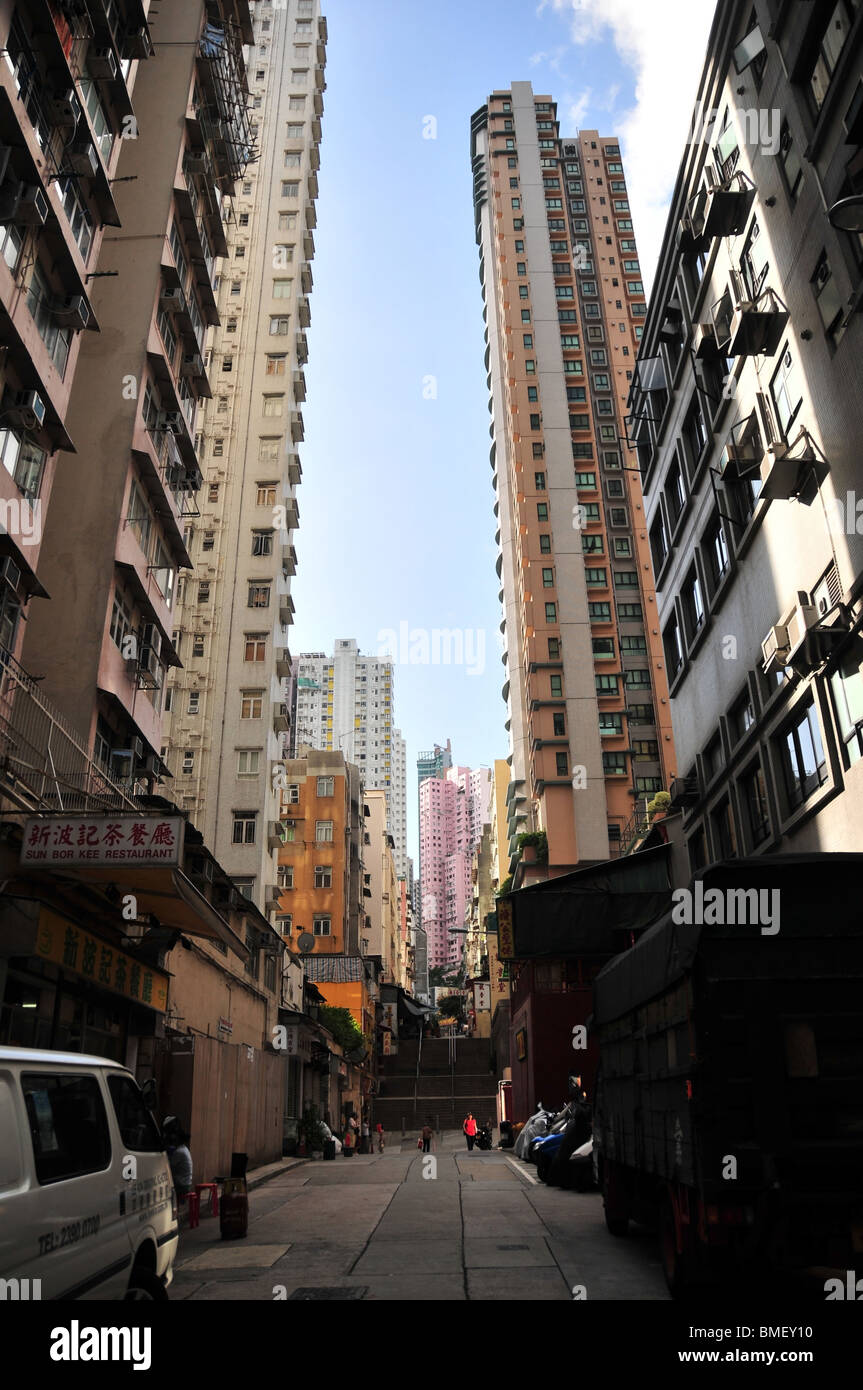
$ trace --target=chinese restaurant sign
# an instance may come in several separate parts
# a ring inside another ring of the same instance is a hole
[[[498,953],[498,959],[512,959],[515,955],[512,901],[505,897],[498,900],[497,909]]]
[[[36,954],[106,989],[161,1012],[167,1008],[168,976],[110,945],[68,921],[43,908],[41,912],[36,944]]]
[[[30,818],[25,824],[21,856],[21,864],[69,865],[86,864],[94,866],[179,866],[183,840],[183,821],[181,817],[167,818],[130,816],[83,817],[79,816]]]

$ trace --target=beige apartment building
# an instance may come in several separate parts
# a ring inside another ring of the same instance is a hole
[[[385,791],[372,789],[364,792],[366,812],[365,829],[367,838],[364,853],[364,888],[366,911],[365,930],[360,941],[363,956],[380,958],[382,965],[380,978],[382,983],[405,985],[405,979],[400,977],[404,957],[400,950],[400,897],[394,859],[394,840],[387,826],[387,800]]]
[[[219,319],[205,346],[212,396],[196,428],[203,476],[200,514],[187,522],[184,535],[193,570],[182,585],[177,607],[178,645],[183,666],[170,680],[163,750],[179,803],[196,813],[215,852],[250,897],[274,918],[278,904],[277,859],[269,829],[278,819],[290,720],[288,633],[293,617],[291,578],[295,572],[301,444],[312,270],[327,31],[316,0],[288,0],[287,5],[255,4],[248,56],[249,116],[255,153],[238,184],[213,295]]]
[[[632,425],[642,471],[680,774],[672,787],[673,805],[681,807],[691,869],[736,855],[859,849],[863,786],[863,679],[860,633],[863,622],[863,524],[860,520],[861,479],[863,304],[863,6],[851,3],[804,5],[723,0],[716,13],[699,88],[693,131],[682,157],[631,398]]]
[[[486,330],[491,446],[506,673],[503,687],[511,749],[508,843],[510,869],[518,863],[518,832],[543,829],[548,839],[547,877],[622,852],[632,834],[637,806],[665,787],[674,764],[664,667],[637,466],[626,437],[626,402],[646,309],[619,144],[593,130],[561,137],[555,101],[519,81],[492,94],[471,122],[475,212]]]

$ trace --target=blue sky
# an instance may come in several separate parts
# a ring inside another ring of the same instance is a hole
[[[455,761],[476,766],[507,756],[494,514],[481,295],[474,230],[469,141],[469,118],[493,89],[524,79],[558,99],[562,134],[594,126],[631,144],[633,170],[641,166],[642,126],[667,56],[641,12],[669,10],[668,0],[462,0],[326,1],[329,37],[308,366],[298,552],[292,651],[331,650],[336,637],[355,637],[366,653],[377,654],[385,630],[463,630],[480,673],[469,674],[466,665],[400,662],[395,667],[395,714],[408,743],[408,850],[416,856],[416,752],[451,737]],[[648,282],[679,157],[687,102],[658,114],[675,148],[644,184],[643,213],[649,246],[639,242]],[[694,71],[701,66],[712,0],[675,5]],[[423,139],[424,119],[437,122],[437,139]],[[639,236],[639,206],[632,186],[635,228]]]

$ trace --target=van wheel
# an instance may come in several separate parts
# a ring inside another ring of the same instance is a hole
[[[168,1293],[162,1281],[158,1279],[156,1275],[146,1269],[136,1268],[132,1273],[124,1301],[168,1301]]]

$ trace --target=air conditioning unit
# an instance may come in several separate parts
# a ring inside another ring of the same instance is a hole
[[[704,222],[703,235],[711,239],[718,237],[722,238],[740,234],[744,230],[756,193],[755,187],[744,182],[741,175],[735,174],[728,180],[718,184],[711,179],[704,203]]]
[[[767,676],[786,665],[789,647],[787,627],[779,623],[771,628],[762,643],[762,667]]]
[[[700,322],[693,325],[692,350],[697,359],[702,359],[718,356],[719,349],[712,322]]]
[[[118,71],[115,55],[109,46],[89,46],[86,57],[86,63],[89,74],[99,80],[112,81],[116,79]]]
[[[124,58],[148,59],[151,55],[152,49],[150,37],[146,26],[127,30],[120,38],[120,47]]]
[[[160,411],[157,417],[157,423],[159,428],[170,433],[178,434],[182,432],[183,424],[183,419],[180,412],[172,412]]]
[[[182,366],[182,375],[185,377],[199,377],[203,375],[204,371],[203,360],[199,354],[190,354],[183,357]]]
[[[771,289],[765,289],[755,298],[750,298],[740,278],[732,272],[731,291],[732,311],[729,328],[729,342],[727,348],[727,356],[763,355],[772,356],[778,347],[789,319],[789,312]]]
[[[99,156],[93,143],[88,137],[74,142],[66,155],[66,161],[70,170],[80,177],[87,179],[95,178],[99,171],[100,165]]]
[[[60,326],[67,326],[77,330],[86,329],[92,314],[86,299],[80,295],[75,295],[58,302],[52,307],[52,313],[55,320]]]
[[[15,205],[11,220],[18,224],[34,226],[44,225],[49,211],[49,205],[47,197],[43,189],[37,185],[21,186]]]
[[[208,172],[209,168],[209,161],[208,156],[204,153],[188,153],[185,158],[184,163],[184,168],[187,173],[198,174],[204,174]]]
[[[11,558],[7,556],[0,560],[0,582],[3,582],[17,592],[21,578],[21,572],[19,568]]]
[[[815,606],[810,603],[808,594],[802,591],[798,595],[798,602],[792,610],[785,625],[787,634],[788,648],[785,664],[808,669],[818,663],[818,655],[812,644],[808,641],[811,629],[817,624],[818,616]]]
[[[48,118],[55,127],[62,129],[76,129],[82,111],[78,98],[74,90],[70,88],[62,94],[58,94],[49,98],[46,104],[46,113]]]
[[[140,633],[140,645],[142,656],[145,651],[153,651],[157,657],[161,654],[162,635],[158,626],[152,623],[142,625]]]
[[[43,426],[46,418],[46,406],[41,396],[35,391],[20,391],[14,396],[12,405],[7,411],[7,419],[24,429],[32,431]]]

